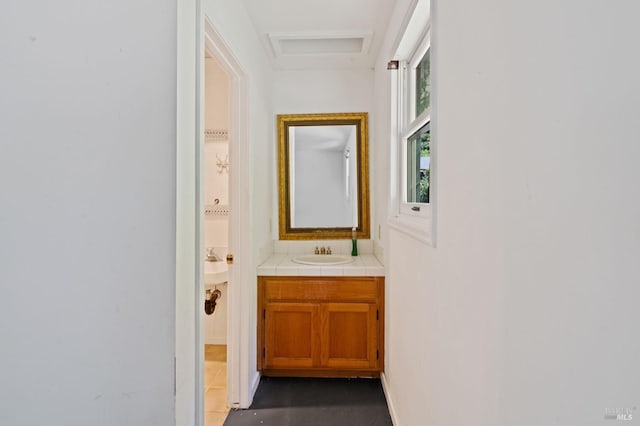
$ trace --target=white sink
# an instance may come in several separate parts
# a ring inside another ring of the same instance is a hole
[[[353,262],[354,258],[352,256],[342,255],[301,255],[301,256],[292,257],[292,261],[297,263],[311,265],[334,265],[345,264]]]
[[[204,276],[205,284],[218,284],[228,281],[228,276],[227,265],[225,261],[218,261],[214,262],[208,261],[204,261]]]

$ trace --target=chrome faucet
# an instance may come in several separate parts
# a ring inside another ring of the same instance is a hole
[[[207,250],[206,259],[206,261],[215,262],[222,261],[222,257],[221,259],[215,252],[213,248],[214,247],[209,247],[205,250]]]

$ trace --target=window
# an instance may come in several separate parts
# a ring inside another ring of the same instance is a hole
[[[427,33],[421,41],[411,58],[403,64],[401,77],[404,81],[402,95],[405,99],[401,123],[401,134],[400,139],[402,155],[403,169],[401,180],[403,191],[400,210],[402,213],[423,216],[427,214],[427,207],[430,202],[430,165],[431,161],[430,130],[431,126],[430,83],[430,56],[429,33]]]
[[[429,204],[429,198],[430,146],[430,123],[428,122],[406,140],[406,152],[407,171],[406,182],[406,203],[412,203]]]
[[[392,215],[390,225],[424,242],[433,245],[433,240],[434,163],[432,153],[435,140],[432,140],[432,74],[431,69],[432,57],[429,6],[427,0],[418,0],[416,8],[398,47],[395,59],[399,62],[398,71],[394,72],[391,97],[393,114],[392,129],[397,129],[397,133],[391,135],[395,143],[392,149],[391,169],[395,171],[396,186],[392,185],[391,203]]]
[[[427,51],[422,58],[416,67],[415,72],[416,86],[415,95],[416,115],[419,115],[430,107],[430,49],[427,49]]]

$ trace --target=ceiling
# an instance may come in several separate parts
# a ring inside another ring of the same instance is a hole
[[[373,68],[390,17],[396,0],[243,0],[256,30],[268,55],[276,69],[321,69],[344,68]]]

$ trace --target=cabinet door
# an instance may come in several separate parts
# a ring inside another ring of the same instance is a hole
[[[322,333],[321,364],[326,367],[338,369],[376,369],[378,364],[377,319],[377,305],[365,303],[327,303],[322,305]]]
[[[318,325],[320,321],[319,308],[318,304],[308,303],[266,303],[265,307],[264,320],[265,329],[264,368],[309,368],[320,365],[319,339],[320,340]]]

